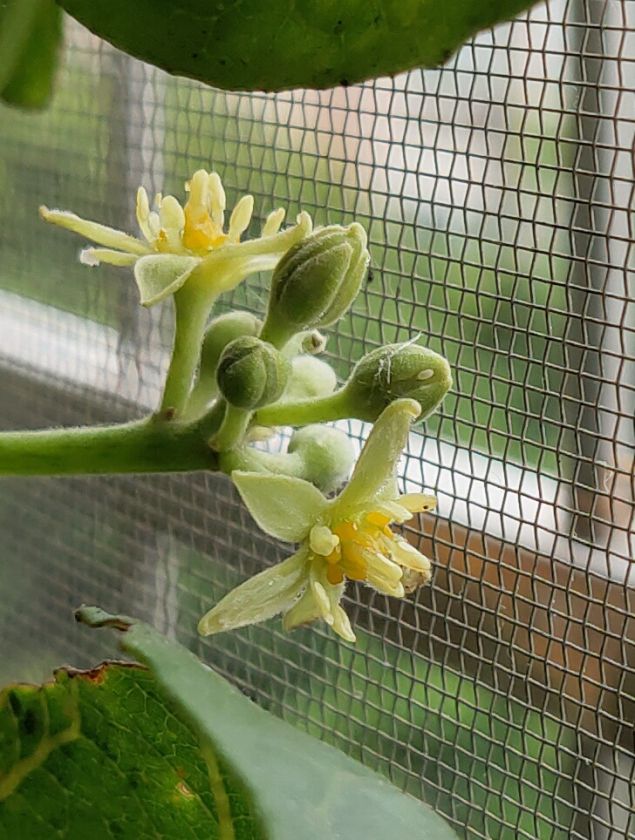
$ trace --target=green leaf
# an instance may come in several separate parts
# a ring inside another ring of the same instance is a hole
[[[148,671],[140,667],[110,662],[86,673],[66,669],[56,672],[55,682],[39,687],[19,685],[0,693],[0,837],[45,840],[54,837],[79,838],[157,838],[265,840],[251,798],[229,768],[212,752],[206,752],[191,727],[177,716]]]
[[[268,534],[278,539],[289,542],[298,542],[306,537],[310,529],[327,505],[327,501],[321,492],[309,482],[302,479],[284,475],[270,475],[254,472],[233,471],[231,478],[249,511],[259,526]]]
[[[277,90],[298,87],[328,87],[401,72],[418,66],[435,66],[442,63],[467,39],[477,31],[514,16],[533,4],[534,0],[380,0],[303,0],[294,4],[284,0],[244,0],[240,3],[229,3],[224,0],[138,0],[133,5],[127,0],[58,0],[64,8],[94,32],[124,50],[172,73],[188,76],[224,89]]]
[[[0,4],[0,99],[10,104],[30,108],[40,108],[46,104],[51,95],[60,48],[62,31],[60,9],[53,0],[9,0]]]
[[[333,504],[343,511],[349,507],[361,507],[375,500],[396,495],[395,483],[398,463],[406,446],[411,425],[420,413],[420,406],[416,401],[409,399],[400,399],[393,402],[384,409],[376,421],[357,461],[350,479]]]
[[[82,608],[77,617],[94,626],[108,625],[122,631],[122,648],[150,668],[112,663],[87,672],[59,670],[55,682],[39,688],[23,686],[9,688],[0,695],[0,836],[47,840],[51,837],[170,837],[217,840],[320,840],[339,837],[349,840],[383,840],[387,837],[448,840],[455,835],[437,815],[350,758],[263,711],[178,644],[167,640],[148,626],[92,608]]]

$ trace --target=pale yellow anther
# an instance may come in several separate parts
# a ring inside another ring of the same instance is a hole
[[[144,187],[139,187],[136,198],[136,214],[137,222],[142,233],[146,240],[152,244],[156,235],[151,228],[149,223],[150,211],[148,195]]]
[[[311,530],[309,536],[309,542],[311,550],[315,553],[325,557],[331,554],[340,542],[339,537],[332,532],[329,528],[323,525],[316,525]]]
[[[199,208],[207,210],[209,205],[209,180],[208,173],[202,169],[194,173],[189,183],[189,198],[187,203],[190,208]]]
[[[180,234],[185,224],[185,215],[183,209],[178,201],[175,197],[169,195],[162,199],[160,206],[160,219],[161,227],[165,229],[169,234],[173,231]]]
[[[252,195],[244,195],[236,205],[231,215],[229,223],[228,235],[231,242],[238,242],[243,232],[246,230],[250,223],[254,205],[254,200]]]
[[[150,234],[149,241],[151,242],[156,240],[160,233],[161,227],[160,218],[158,212],[152,211],[148,214],[147,223],[148,229]]]
[[[221,232],[224,224],[224,213],[226,205],[226,198],[225,193],[220,176],[216,172],[208,173],[208,199],[211,219],[218,228]]]
[[[269,213],[262,228],[261,235],[264,237],[275,235],[279,231],[285,216],[285,211],[283,208],[279,208]]]
[[[367,564],[368,578],[371,582],[374,577],[378,576],[394,583],[400,580],[402,576],[402,570],[400,566],[377,552],[367,551],[364,555]]]
[[[429,579],[431,572],[431,565],[429,559],[422,554],[405,540],[397,539],[392,541],[391,552],[396,561],[406,568],[420,573]]]

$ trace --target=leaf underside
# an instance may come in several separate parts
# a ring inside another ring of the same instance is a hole
[[[536,0],[378,0],[305,0],[301,2],[249,0],[233,3],[222,0],[137,0],[133,5],[127,0],[59,0],[60,5],[87,27],[116,46],[171,73],[190,77],[222,89],[272,91],[301,87],[324,88],[397,73],[420,66],[431,67],[443,63],[466,40],[480,30],[510,18],[534,4]]]
[[[48,840],[50,836],[139,838],[173,837],[230,840],[322,840],[326,837],[336,840],[382,840],[389,836],[433,840],[449,840],[456,837],[444,821],[419,801],[401,793],[376,774],[339,752],[263,711],[179,644],[167,640],[148,626],[87,607],[79,612],[80,619],[94,626],[108,625],[122,632],[122,648],[148,667],[111,662],[89,672],[60,670],[54,682],[41,687],[13,686],[0,693],[0,836]]]

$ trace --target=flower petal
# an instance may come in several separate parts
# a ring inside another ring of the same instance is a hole
[[[346,641],[353,643],[356,643],[356,636],[352,629],[348,616],[342,607],[338,603],[333,612],[334,621],[333,622],[332,629],[342,638]]]
[[[289,558],[249,579],[229,593],[199,621],[198,630],[201,635],[207,635],[267,620],[291,606],[307,585],[307,554],[305,550],[301,550]]]
[[[348,484],[334,502],[334,509],[341,513],[348,508],[363,507],[383,496],[389,489],[391,496],[394,492],[394,484],[398,461],[407,442],[411,424],[420,414],[420,406],[415,400],[401,399],[390,404],[379,416],[364,446]]]
[[[143,257],[136,262],[134,269],[135,279],[140,292],[141,304],[145,306],[150,306],[161,301],[181,288],[194,270],[200,263],[200,259],[193,257],[167,254],[151,255]]]
[[[152,243],[154,239],[154,233],[149,224],[150,210],[148,196],[144,187],[140,186],[138,189],[136,199],[136,216],[139,227],[148,242]]]
[[[285,613],[283,617],[283,629],[290,630],[302,625],[312,622],[320,618],[320,611],[313,594],[311,588],[307,588],[301,598],[292,606]]]
[[[213,250],[204,258],[201,264],[202,277],[209,276],[209,283],[213,285],[217,294],[230,291],[251,274],[273,270],[281,258],[292,245],[299,241],[312,231],[312,218],[306,213],[300,213],[296,225],[272,236],[234,243],[229,243]]]
[[[298,215],[295,225],[273,235],[250,240],[231,246],[227,246],[227,253],[231,248],[240,250],[241,255],[248,255],[277,254],[279,258],[293,245],[311,233],[313,224],[310,215],[303,211]]]
[[[137,255],[112,249],[102,248],[94,248],[91,247],[83,249],[80,253],[80,262],[85,265],[93,267],[103,263],[119,266],[129,266],[134,265],[139,258]]]
[[[83,219],[75,214],[66,211],[50,210],[42,205],[39,209],[40,216],[43,220],[59,226],[83,236],[101,245],[141,256],[150,253],[149,247],[141,241],[123,232],[98,223]]]
[[[243,232],[246,230],[250,223],[254,205],[254,200],[252,195],[244,195],[238,202],[231,213],[228,229],[228,237],[231,242],[238,242]]]
[[[316,579],[312,576],[310,582],[310,587],[321,618],[329,625],[332,625],[334,620],[331,609],[331,604],[326,590],[320,581]]]
[[[233,471],[231,477],[249,511],[260,527],[267,533],[279,539],[289,542],[299,542],[306,537],[315,521],[321,514],[327,505],[327,501],[321,492],[310,483],[301,479],[283,475],[266,475],[255,472]]]
[[[159,216],[161,228],[167,241],[167,248],[161,250],[168,250],[173,253],[178,252],[183,250],[182,239],[182,234],[185,224],[185,217],[183,209],[177,200],[174,196],[169,195],[162,198],[160,203]]]
[[[222,231],[224,223],[224,213],[226,206],[226,196],[220,175],[216,172],[207,173],[208,181],[208,199],[211,218],[215,225]]]
[[[413,517],[413,513],[397,501],[392,501],[388,499],[382,499],[374,506],[376,511],[385,515],[393,522],[402,523],[408,521]],[[394,498],[400,498],[398,492],[399,491],[395,491]]]

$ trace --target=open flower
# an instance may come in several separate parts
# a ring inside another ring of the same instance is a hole
[[[436,501],[434,497],[418,493],[400,495],[397,489],[396,474],[397,462],[406,443],[411,422],[419,416],[421,406],[413,400],[403,399],[390,404],[380,415],[364,447],[348,484],[336,498],[329,500],[311,484],[303,480],[281,475],[268,476],[250,472],[232,472],[232,478],[242,498],[256,521],[265,532],[279,539],[300,544],[295,554],[243,583],[223,598],[199,623],[199,633],[206,635],[262,621],[282,612],[286,630],[321,618],[346,640],[356,641],[348,618],[340,603],[347,578],[365,582],[384,594],[402,597],[413,579],[423,582],[430,580],[430,561],[390,528],[392,523],[403,523],[415,513],[431,509]]]
[[[149,306],[162,300],[182,287],[188,279],[195,277],[205,283],[213,283],[217,293],[231,289],[249,274],[272,269],[291,246],[309,234],[312,229],[311,217],[306,213],[300,213],[295,226],[280,232],[285,213],[283,209],[278,209],[269,214],[257,239],[241,243],[240,238],[250,223],[253,210],[253,197],[247,194],[239,200],[231,214],[226,232],[224,226],[225,194],[219,174],[202,170],[196,171],[186,186],[189,196],[183,207],[174,196],[156,195],[155,210],[151,210],[147,194],[143,186],[137,191],[136,216],[143,238],[138,238],[101,224],[83,219],[69,212],[40,207],[40,215],[45,220],[84,236],[100,246],[85,248],[79,257],[84,264],[94,266],[103,262],[118,266],[133,266],[143,305]]]

